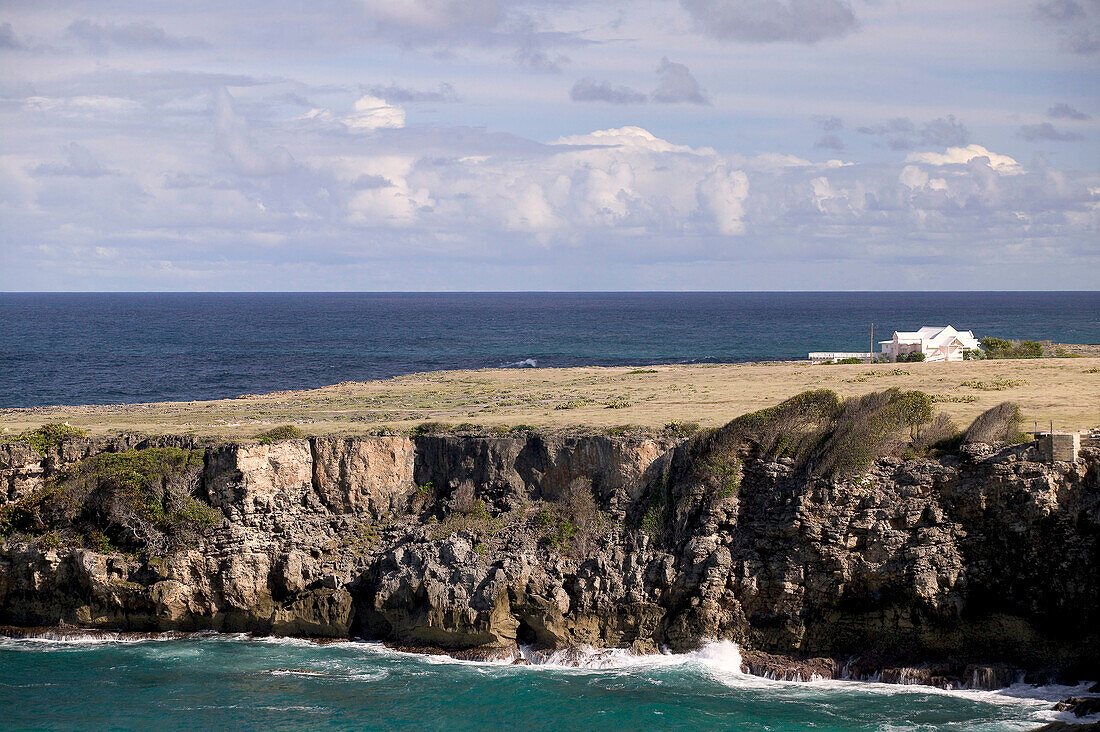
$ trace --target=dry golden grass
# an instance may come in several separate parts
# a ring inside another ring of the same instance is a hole
[[[542,427],[637,425],[658,428],[672,421],[691,421],[706,426],[720,425],[739,415],[775,404],[806,389],[830,388],[847,397],[892,387],[923,390],[938,398],[937,407],[964,427],[979,413],[1006,399],[1020,403],[1028,429],[1034,421],[1064,430],[1100,427],[1100,357],[1083,358],[988,361],[939,364],[934,363],[812,366],[796,362],[713,365],[667,365],[635,369],[630,367],[455,371],[414,374],[381,381],[341,384],[317,389],[275,393],[204,402],[173,402],[111,406],[54,407],[0,410],[0,428],[9,436],[46,422],[67,421],[92,433],[192,434],[229,438],[252,437],[274,425],[295,424],[310,434],[356,434],[384,427],[404,428],[427,420],[490,426],[527,424]]]

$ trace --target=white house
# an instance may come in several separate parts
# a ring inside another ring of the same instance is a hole
[[[890,361],[897,361],[899,356],[916,352],[924,353],[924,361],[963,361],[963,350],[979,349],[979,343],[971,331],[959,331],[948,325],[939,327],[927,326],[912,332],[899,332],[895,331],[891,340],[880,342],[882,353],[886,355]]]

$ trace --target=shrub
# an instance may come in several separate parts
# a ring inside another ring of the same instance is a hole
[[[591,400],[584,398],[579,398],[577,399],[572,399],[555,406],[555,410],[568,410],[580,408],[592,403]]]
[[[1024,340],[1015,348],[1018,358],[1039,358],[1043,356],[1043,347],[1041,343],[1031,340]]]
[[[1012,379],[999,377],[987,381],[977,380],[977,379],[961,382],[960,387],[966,387],[984,391],[996,391],[1003,390],[1019,386],[1025,385],[1029,382],[1021,379]]]
[[[203,451],[172,448],[151,448],[93,455],[53,478],[42,488],[14,503],[4,507],[0,530],[41,534],[49,531],[82,532],[98,544],[100,534],[110,543],[135,549],[148,549],[158,554],[190,544],[222,518],[219,511],[191,495],[203,466]]]
[[[301,439],[305,437],[305,433],[294,425],[282,425],[263,432],[257,437],[262,445],[269,445],[282,440],[297,439]]]
[[[476,492],[473,484],[469,482],[464,482],[453,492],[448,504],[449,511],[468,515],[476,512],[480,503],[480,509],[484,510],[484,503],[476,498]]]
[[[609,401],[604,406],[609,409],[620,409],[627,408],[631,405],[626,399],[620,398],[616,398]]]
[[[986,337],[981,340],[981,346],[985,350],[987,358],[995,359],[1014,358],[1039,358],[1043,356],[1043,347],[1041,343],[1032,340],[1014,341],[993,337]]]
[[[664,430],[672,434],[677,437],[687,437],[693,434],[699,430],[699,425],[697,422],[673,421],[668,423],[664,426]]]
[[[117,551],[111,543],[109,539],[105,534],[98,530],[93,530],[88,533],[86,541],[86,546],[94,551],[103,554],[108,554]]]
[[[964,439],[964,443],[984,443],[988,444],[1005,443],[1018,443],[1024,441],[1027,437],[1020,431],[1021,415],[1018,405],[1013,402],[1002,402],[977,417],[966,431]]]
[[[815,474],[841,477],[853,475],[863,471],[876,459],[892,453],[900,453],[905,442],[900,435],[907,427],[912,435],[914,428],[927,422],[931,415],[930,398],[921,392],[902,392],[896,389],[846,399],[837,415],[832,428],[817,444],[809,457]]]
[[[925,359],[925,355],[923,352],[916,351],[900,355],[896,358],[898,362],[923,362]]]
[[[639,368],[627,372],[627,375],[654,374],[659,372],[657,369],[649,369]]]
[[[440,434],[444,434],[453,431],[453,427],[447,423],[435,421],[424,422],[413,427],[409,431],[410,436],[419,436]]]
[[[88,435],[86,431],[72,426],[67,423],[47,423],[33,430],[25,431],[15,437],[14,441],[22,442],[36,449],[43,457],[50,449],[58,447],[64,441],[75,438],[82,438]]]
[[[986,358],[986,354],[980,349],[963,349],[963,361],[972,361],[983,360]]]
[[[913,448],[917,453],[926,454],[934,450],[953,451],[961,441],[962,435],[953,421],[946,414],[940,413],[927,424],[921,427],[913,439]]]
[[[839,395],[830,390],[816,390],[801,393],[775,406],[739,417],[714,433],[710,440],[710,449],[730,453],[747,440],[765,455],[780,452],[796,456],[800,454],[806,446],[807,441],[813,441],[818,433],[827,428],[840,405]]]
[[[910,429],[910,438],[915,439],[919,428],[932,420],[932,397],[922,391],[912,390],[898,393],[893,402],[893,408],[896,409],[901,419]]]
[[[551,548],[580,558],[587,555],[594,540],[607,525],[608,519],[599,509],[589,482],[578,478],[569,484],[552,507],[541,510],[533,519],[541,539]]]

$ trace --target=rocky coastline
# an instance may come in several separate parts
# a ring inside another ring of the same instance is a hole
[[[419,434],[313,438],[215,445],[188,437],[71,439],[40,452],[21,442],[0,443],[0,507],[21,507],[95,456],[167,448],[198,452],[202,465],[181,476],[190,495],[217,511],[217,520],[187,544],[164,550],[79,544],[66,535],[10,529],[0,548],[0,621],[7,636],[39,632],[42,627],[144,633],[213,631],[328,639],[369,638],[412,650],[439,650],[466,658],[502,657],[518,649],[621,648],[643,653],[688,651],[713,638],[735,641],[746,672],[778,679],[846,678],[989,689],[1015,683],[1075,682],[1100,676],[1100,450],[1086,446],[1075,463],[1044,463],[1035,446],[970,444],[938,457],[878,457],[857,474],[823,477],[727,428],[706,436],[516,433],[504,435]]]

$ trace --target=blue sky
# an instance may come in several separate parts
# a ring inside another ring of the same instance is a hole
[[[8,2],[0,10],[0,290],[560,290],[1097,289],[1100,285],[1100,0],[925,0],[663,0],[591,3],[568,0],[320,0],[303,11],[299,2]]]

